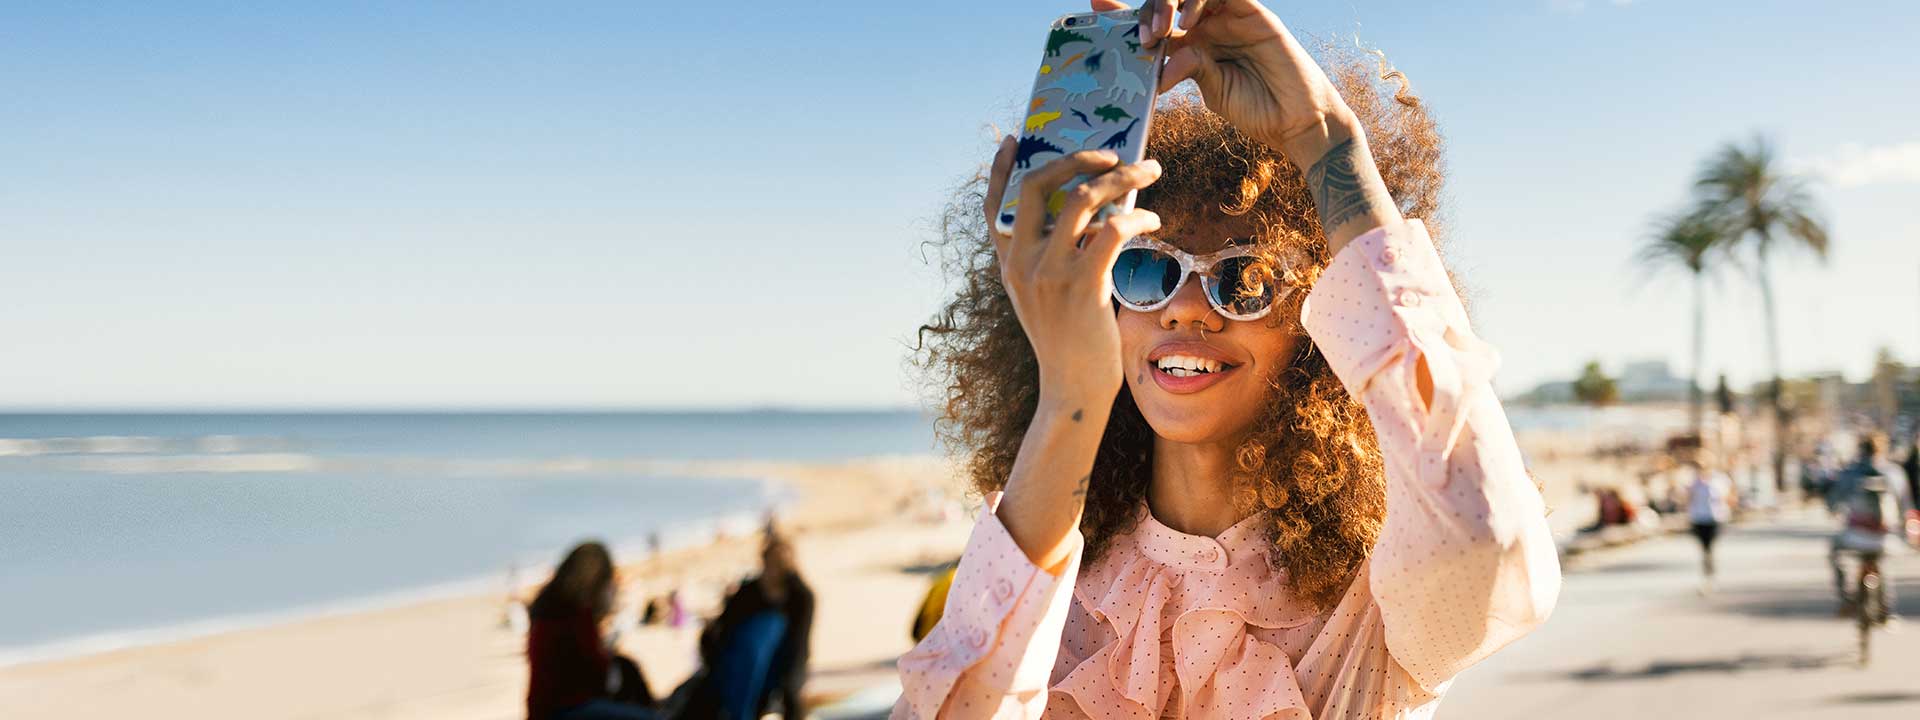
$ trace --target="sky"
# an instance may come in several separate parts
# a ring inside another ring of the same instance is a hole
[[[937,309],[948,286],[924,249],[948,193],[989,158],[994,137],[1025,101],[1047,23],[1076,2],[778,3],[727,3],[6,3],[0,6],[0,330],[0,409],[900,407],[927,396],[907,361],[915,328]],[[1912,93],[1920,3],[1504,0],[1451,2],[1287,2],[1280,16],[1308,41],[1382,49],[1438,116],[1448,140],[1448,258],[1468,284],[1477,332],[1502,350],[1501,392],[1573,375],[1584,362],[1668,358],[1685,371],[1691,300],[1684,276],[1649,274],[1631,262],[1651,217],[1682,203],[1698,164],[1718,146],[1763,132],[1814,186],[1834,235],[1828,262],[1789,252],[1775,262],[1786,371],[1866,373],[1877,346],[1920,360],[1920,93]],[[1709,293],[1708,369],[1747,383],[1766,374],[1758,297],[1748,276],[1727,272]]]

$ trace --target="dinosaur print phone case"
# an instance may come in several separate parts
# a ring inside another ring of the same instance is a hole
[[[994,224],[1002,234],[1011,234],[1024,174],[1052,160],[1078,150],[1114,150],[1123,164],[1142,160],[1161,63],[1159,52],[1141,49],[1137,9],[1065,15],[1052,23],[1019,136],[1016,159]],[[1048,198],[1046,223],[1049,227],[1061,207],[1067,190],[1090,178],[1078,175]],[[1103,208],[1094,216],[1096,221],[1133,208],[1134,192]]]

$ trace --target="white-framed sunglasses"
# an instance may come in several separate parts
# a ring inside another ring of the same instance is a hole
[[[1151,312],[1166,306],[1185,284],[1189,275],[1199,275],[1208,303],[1224,317],[1238,321],[1257,320],[1269,314],[1275,304],[1293,288],[1279,286],[1280,267],[1270,273],[1255,268],[1267,263],[1245,244],[1234,244],[1213,253],[1197,256],[1151,237],[1137,236],[1124,242],[1112,270],[1113,298],[1124,307],[1134,311]]]

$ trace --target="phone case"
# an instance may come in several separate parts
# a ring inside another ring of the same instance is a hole
[[[1019,137],[1016,158],[995,224],[1001,233],[1011,233],[1019,201],[1021,181],[1027,172],[1065,154],[1081,150],[1106,149],[1115,151],[1123,164],[1143,160],[1161,61],[1159,51],[1142,51],[1139,40],[1138,9],[1064,15],[1052,22]],[[1078,175],[1049,196],[1045,225],[1050,226],[1061,207],[1067,190],[1090,178]],[[1134,192],[1103,208],[1095,216],[1096,221],[1133,208]]]

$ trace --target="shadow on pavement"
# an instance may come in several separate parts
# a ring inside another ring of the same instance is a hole
[[[1769,538],[1816,540],[1823,543],[1832,537],[1835,531],[1829,528],[1771,525],[1752,523],[1735,525],[1726,537]]]
[[[1713,598],[1714,604],[1724,610],[1762,618],[1785,619],[1837,618],[1839,603],[1828,575],[1826,584],[1816,587],[1794,586],[1786,587],[1778,586],[1722,591]],[[1896,578],[1893,586],[1895,593],[1893,605],[1898,614],[1908,617],[1920,616],[1920,578]]]
[[[1655,561],[1651,560],[1638,560],[1604,564],[1594,564],[1590,565],[1567,563],[1566,571],[1570,574],[1626,574],[1696,568],[1697,563]]]
[[[1727,674],[1763,670],[1807,670],[1853,664],[1853,656],[1849,654],[1819,655],[1796,653],[1748,654],[1730,658],[1714,658],[1654,660],[1639,668],[1618,668],[1609,660],[1587,667],[1566,672],[1540,673],[1541,679],[1554,680],[1570,679],[1581,682],[1612,682],[1656,679],[1677,675],[1701,673]]]
[[[1879,692],[1877,693],[1857,693],[1833,697],[1828,700],[1828,704],[1892,704],[1916,702],[1920,702],[1920,692]]]

